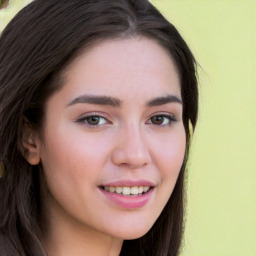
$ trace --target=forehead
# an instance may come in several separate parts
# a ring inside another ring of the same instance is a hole
[[[146,98],[161,96],[165,94],[174,94],[180,97],[180,83],[177,70],[168,51],[161,46],[156,42],[146,38],[136,37],[135,38],[108,40],[100,42],[89,48],[84,50],[69,66],[66,70],[64,76],[64,89],[69,98],[75,97],[79,94],[87,93],[88,94],[103,94],[125,99],[130,95],[135,99],[142,96]]]

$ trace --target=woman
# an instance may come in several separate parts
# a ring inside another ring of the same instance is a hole
[[[112,255],[178,255],[182,237],[183,223],[184,178],[192,128],[196,125],[198,106],[197,80],[193,55],[175,28],[146,0],[83,0],[64,1],[54,0],[36,0],[25,8],[13,19],[2,33],[0,43],[0,156],[4,165],[4,171],[0,181],[0,229],[1,233],[0,255]]]

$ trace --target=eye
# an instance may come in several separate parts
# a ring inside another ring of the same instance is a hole
[[[169,125],[169,126],[174,122],[177,120],[171,115],[155,115],[151,117],[148,121],[148,123],[158,126],[165,126]]]
[[[78,123],[82,123],[89,126],[94,127],[100,126],[106,124],[110,122],[105,118],[101,116],[95,115],[88,115],[90,116],[85,116],[77,120]]]

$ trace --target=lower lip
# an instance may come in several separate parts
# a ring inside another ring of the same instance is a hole
[[[135,196],[126,196],[121,194],[113,193],[108,192],[103,189],[100,188],[101,192],[109,199],[116,204],[122,207],[123,208],[140,208],[146,205],[152,195],[153,189],[152,187],[147,193],[141,195]]]

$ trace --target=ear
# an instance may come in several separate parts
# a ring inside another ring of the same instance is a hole
[[[40,161],[40,141],[38,137],[38,133],[32,129],[32,127],[27,123],[25,123],[23,128],[22,141],[22,147],[23,155],[28,162],[29,163],[32,165],[38,165]]]

